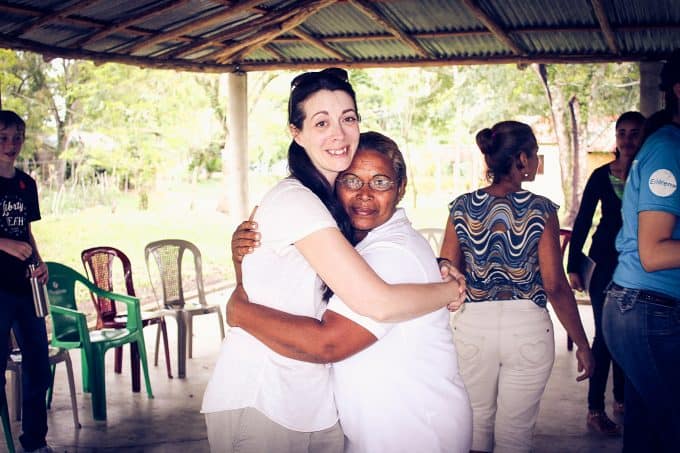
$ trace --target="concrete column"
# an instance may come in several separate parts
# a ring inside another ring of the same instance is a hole
[[[663,107],[662,102],[662,94],[659,88],[659,75],[663,64],[659,62],[639,62],[640,76],[640,112],[647,117],[659,110]]]
[[[227,77],[228,95],[227,124],[228,131],[227,150],[223,155],[229,157],[226,161],[227,167],[226,171],[227,177],[226,186],[228,191],[227,198],[229,202],[229,214],[232,222],[239,222],[246,219],[249,214],[248,209],[248,147],[247,138],[248,134],[247,121],[248,110],[247,105],[247,76],[245,72],[229,73]]]

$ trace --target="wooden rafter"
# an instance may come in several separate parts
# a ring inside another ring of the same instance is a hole
[[[79,11],[100,0],[81,0],[68,7],[55,11],[44,14],[34,21],[28,23],[17,32],[17,36],[21,36],[30,32],[30,31],[40,27],[46,24]]]
[[[101,30],[114,25],[114,24],[87,18],[70,16],[66,17],[58,17],[58,23],[55,18],[54,23],[65,24],[86,28],[93,28],[97,30]],[[46,14],[45,10],[30,8],[24,6],[20,7],[11,5],[0,4],[0,12],[10,13],[34,17],[40,17]],[[137,27],[127,26],[126,33],[136,36],[140,36],[147,37],[155,34],[153,30],[142,29]],[[184,41],[189,39],[179,37],[178,40]]]
[[[152,46],[163,41],[166,41],[174,38],[209,26],[219,22],[227,21],[231,18],[261,3],[263,0],[247,0],[237,4],[223,12],[211,15],[188,23],[182,26],[173,29],[164,33],[160,33],[150,39],[146,39],[127,49],[129,53],[134,53],[144,48]]]
[[[234,54],[241,52],[242,49],[247,48],[251,51],[255,50],[270,42],[278,36],[291,30],[298,26],[309,17],[324,8],[334,3],[336,0],[308,0],[300,9],[301,11],[280,24],[271,26],[257,34],[236,43],[213,55],[217,62],[229,61]]]
[[[274,57],[280,61],[289,61],[289,58],[282,53],[278,50],[270,43],[271,44],[263,45],[262,49],[268,52],[273,55],[274,55]]]
[[[565,21],[565,16],[545,9],[560,7],[559,2],[523,7],[520,0],[512,0],[510,5],[517,17],[508,23],[494,8],[507,0],[461,0],[469,13],[455,19],[447,16],[445,2],[438,0],[160,0],[125,0],[125,7],[112,12],[110,0],[73,0],[61,2],[41,2],[21,0],[0,0],[0,47],[38,52],[47,60],[58,57],[91,60],[99,64],[109,61],[143,67],[210,72],[317,68],[336,63],[352,68],[427,66],[461,64],[552,62],[655,61],[668,58],[671,49],[680,47],[680,24],[669,20],[663,11],[651,8],[646,15],[634,14],[622,25],[614,14],[627,0],[590,0],[583,12],[593,17],[588,23]],[[581,40],[584,35],[593,43],[577,50],[567,42],[572,38]],[[380,45],[386,41],[404,43],[392,55],[391,46]],[[350,49],[358,42],[367,44],[361,54],[356,54]],[[477,43],[465,53],[459,50],[470,42],[470,37]],[[309,19],[319,8],[327,8],[322,17]],[[551,39],[550,46],[534,45],[547,37]],[[407,16],[422,4],[427,5],[412,18]],[[404,55],[404,46],[414,50]],[[489,40],[492,36],[502,47]],[[601,48],[599,35],[606,46]]]
[[[8,39],[0,33],[0,47],[11,48],[19,50],[26,50],[38,53],[44,56],[72,59],[85,59],[100,64],[109,62],[125,64],[146,68],[161,69],[168,69],[212,73],[234,72],[237,67],[227,64],[201,63],[182,60],[162,60],[119,54],[115,54],[77,49],[62,48],[46,45],[15,37]]]
[[[342,61],[347,61],[347,56],[329,46],[323,41],[319,39],[315,38],[308,34],[298,29],[292,29],[291,32],[307,43],[319,49],[323,52],[336,59]]]
[[[431,56],[418,42],[386,18],[372,3],[365,0],[349,0],[347,1],[360,11],[379,24],[422,57],[427,58]]]
[[[287,58],[280,62],[221,64],[183,60],[167,60],[91,51],[79,49],[68,49],[40,44],[30,40],[6,36],[0,33],[0,48],[10,48],[18,50],[25,50],[55,57],[90,60],[99,63],[113,62],[154,69],[169,69],[209,73],[221,73],[239,71],[260,71],[290,69],[300,70],[315,69],[326,66],[326,62],[322,61],[307,62],[293,61]],[[428,67],[456,65],[497,64],[528,64],[533,63],[558,64],[652,61],[657,61],[668,57],[667,53],[659,52],[647,54],[630,54],[615,56],[608,53],[560,55],[556,54],[534,55],[531,58],[512,56],[456,57],[421,59],[423,58],[410,58],[397,61],[388,61],[373,59],[358,59],[343,63],[343,67],[352,68],[369,68]]]
[[[179,7],[187,3],[192,0],[176,0],[176,1],[155,6],[141,14],[123,20],[104,28],[97,32],[83,38],[74,43],[71,47],[83,47],[89,44],[100,40],[105,37],[125,29],[137,23]]]
[[[612,53],[616,54],[620,53],[615,34],[608,19],[603,5],[601,0],[591,0],[592,5],[600,27],[608,46]]]
[[[478,2],[475,0],[462,0],[462,2],[483,25],[488,28],[497,39],[503,43],[517,55],[524,55],[527,53],[517,45],[500,25],[478,6]]]
[[[283,21],[299,13],[299,9],[295,8],[282,11],[271,12],[244,23],[236,27],[230,28],[220,32],[212,34],[207,38],[197,39],[187,45],[175,48],[161,55],[165,58],[170,58],[194,53],[206,47],[213,46],[218,46],[222,51],[226,46],[223,42],[228,41],[237,37],[257,33],[264,28]]]

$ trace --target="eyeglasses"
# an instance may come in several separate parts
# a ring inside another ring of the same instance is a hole
[[[299,75],[294,78],[291,82],[291,90],[293,90],[298,86],[302,84],[307,83],[316,79],[320,78],[324,78],[333,77],[338,79],[344,82],[348,82],[349,80],[347,71],[343,69],[335,67],[330,67],[317,72],[307,72]]]
[[[388,177],[383,175],[376,175],[368,181],[368,185],[372,190],[382,192],[389,191],[396,183]],[[340,177],[337,182],[351,191],[359,191],[365,184],[358,176],[351,174],[347,174]]]

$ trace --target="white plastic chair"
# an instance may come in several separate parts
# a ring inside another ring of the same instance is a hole
[[[431,246],[434,252],[435,256],[439,256],[440,253],[444,235],[444,228],[422,228],[417,231],[422,234]]]
[[[224,322],[219,305],[208,304],[205,296],[202,273],[202,258],[199,249],[189,241],[177,239],[166,239],[148,243],[145,248],[145,260],[148,273],[153,292],[157,300],[162,300],[165,314],[176,318],[178,329],[178,377],[183,379],[186,375],[186,358],[192,358],[193,316],[216,313],[218,320],[221,337],[220,342],[224,337]],[[182,259],[186,251],[190,252],[193,256],[196,289],[197,293],[197,302],[187,302],[184,289],[184,282],[182,274]],[[154,257],[158,278],[154,285],[150,256]],[[158,279],[160,283],[162,298],[158,296]],[[157,334],[156,349],[158,349],[158,336]]]
[[[49,360],[52,375],[47,397],[47,408],[49,409],[51,405],[56,365],[61,362],[65,362],[68,381],[74,426],[79,429],[81,425],[79,421],[78,410],[72,363],[67,349],[59,348],[49,345]],[[18,349],[11,350],[8,356],[6,369],[13,374],[13,382],[11,394],[13,410],[11,411],[17,421],[21,420],[22,412],[22,394],[21,390],[22,374],[22,358],[21,353]]]

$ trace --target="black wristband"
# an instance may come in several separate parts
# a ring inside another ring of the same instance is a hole
[[[450,260],[447,258],[442,257],[438,257],[436,258],[438,265],[441,265],[442,262],[449,262],[447,263],[452,264]]]

